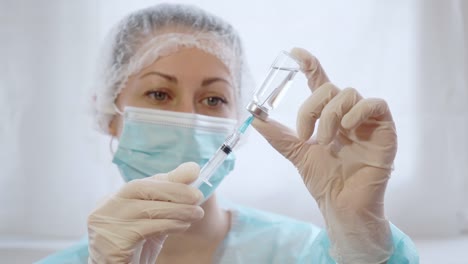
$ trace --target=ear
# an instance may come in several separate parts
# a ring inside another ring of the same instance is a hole
[[[118,120],[119,116],[118,115],[114,115],[109,123],[108,128],[108,132],[111,136],[116,137],[118,137],[118,126],[120,122]]]

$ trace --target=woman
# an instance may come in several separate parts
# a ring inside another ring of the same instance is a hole
[[[120,141],[113,160],[128,183],[91,213],[88,220],[88,239],[72,248],[49,257],[40,263],[96,263],[355,263],[418,263],[418,257],[411,240],[385,219],[383,199],[397,147],[395,127],[387,104],[382,99],[365,99],[354,89],[340,90],[331,83],[317,60],[305,50],[296,48],[290,53],[300,64],[313,94],[305,101],[298,114],[297,133],[272,120],[262,121],[256,118],[252,124],[272,146],[296,166],[307,188],[318,204],[326,223],[326,231],[309,224],[284,217],[237,206],[224,210],[218,203],[213,189],[233,169],[233,159],[227,159],[214,177],[214,187],[203,185],[199,190],[189,185],[198,178],[200,166],[211,156],[243,116],[248,73],[239,36],[229,24],[195,7],[179,5],[158,5],[130,14],[118,24],[109,38],[111,45],[104,50],[102,80],[98,84],[94,101],[96,118],[101,130]],[[318,117],[317,139],[311,139]]]

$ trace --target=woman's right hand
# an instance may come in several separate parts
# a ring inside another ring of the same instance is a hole
[[[196,163],[191,162],[182,164],[174,170],[166,174],[159,174],[144,179],[134,180],[126,184],[114,195],[92,212],[88,218],[89,254],[89,263],[154,263],[167,234],[184,232],[194,222],[203,218],[204,212],[202,208],[196,205],[203,199],[203,194],[197,189],[188,185],[198,177],[200,168]]]

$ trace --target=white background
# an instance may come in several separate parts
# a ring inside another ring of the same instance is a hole
[[[423,263],[445,257],[465,240],[458,236],[468,229],[468,94],[467,81],[468,71],[467,46],[468,6],[463,0],[431,1],[374,1],[370,0],[348,1],[201,1],[178,1],[195,4],[226,19],[241,33],[254,77],[259,83],[277,52],[297,46],[306,48],[319,58],[329,77],[337,86],[357,88],[365,97],[381,97],[387,100],[392,110],[399,135],[399,149],[392,178],[386,192],[386,211],[390,220],[432,253],[422,256]],[[90,0],[68,1],[0,0],[0,203],[0,259],[14,257],[29,252],[36,257],[70,244],[86,232],[86,216],[99,200],[120,185],[119,173],[112,165],[108,148],[109,138],[94,131],[86,108],[98,49],[107,30],[121,17],[131,11],[159,1]],[[249,140],[237,153],[237,170],[227,178],[218,192],[233,201],[280,213],[322,225],[320,213],[292,166],[276,152],[253,130]],[[310,93],[303,79],[298,78],[274,117],[294,128],[296,111],[302,100]],[[446,241],[444,250],[437,252],[431,249],[442,249],[437,241]]]

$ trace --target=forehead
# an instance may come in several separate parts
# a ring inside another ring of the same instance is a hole
[[[143,75],[152,71],[162,71],[168,74],[175,75],[179,77],[196,78],[219,77],[228,80],[232,85],[232,74],[224,63],[215,56],[202,50],[195,48],[182,48],[170,54],[159,58],[151,64],[140,71],[138,75]]]

